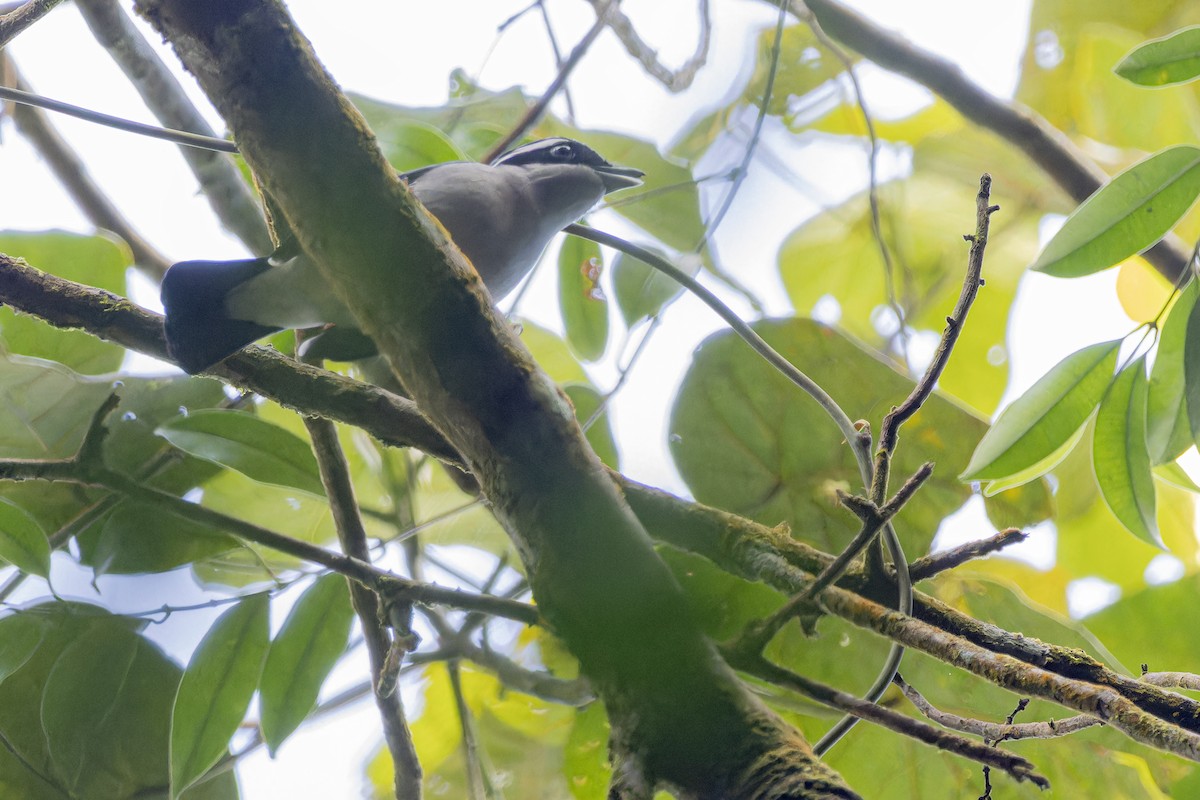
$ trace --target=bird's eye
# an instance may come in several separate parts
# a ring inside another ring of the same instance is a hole
[[[573,155],[573,148],[568,144],[560,144],[553,147],[549,150],[550,156],[556,159],[563,160],[570,159]]]

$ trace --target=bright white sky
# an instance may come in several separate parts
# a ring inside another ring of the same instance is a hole
[[[440,3],[296,0],[287,3],[329,69],[346,89],[401,103],[434,105],[444,102],[449,71],[459,66],[493,90],[519,84],[538,94],[555,73],[539,16],[529,13],[496,43],[497,24],[525,6],[525,1],[468,0]],[[710,62],[690,91],[673,97],[646,78],[609,32],[602,36],[570,81],[581,126],[622,130],[668,144],[692,119],[721,100],[749,65],[750,34],[773,24],[774,11],[758,0],[713,3],[714,33]],[[220,231],[173,146],[63,117],[54,120],[122,210],[152,243],[174,259],[242,256],[242,246]],[[806,195],[767,169],[754,169],[717,240],[725,264],[765,299],[772,313],[791,312],[776,275],[773,257],[782,238],[815,208],[859,189],[867,178],[861,152],[790,151],[768,134],[763,146],[778,150],[821,196]],[[981,0],[859,0],[850,5],[961,65],[971,77],[999,95],[1011,94],[1026,33],[1028,2],[988,3]],[[713,314],[686,297],[673,307],[613,410],[629,475],[677,492],[683,489],[665,452],[665,426],[673,393],[697,342],[720,326]],[[1011,344],[1016,393],[1029,386],[1051,364],[1080,346],[1127,332],[1129,323],[1117,306],[1110,272],[1088,283],[1029,276],[1016,309]],[[239,770],[246,799],[358,797],[363,760],[379,742],[378,722],[369,703],[312,726],[288,742],[273,763],[261,751]],[[92,39],[72,5],[59,8],[9,47],[30,84],[47,96],[145,122],[154,122],[124,77]],[[0,226],[12,229],[91,229],[29,146],[6,124],[0,153]],[[694,0],[626,0],[622,7],[668,65],[682,62],[694,48]],[[104,599],[127,611],[162,605],[159,587],[173,603],[194,602],[201,594],[172,575],[154,579],[102,578]],[[882,117],[904,114],[923,103],[924,92],[869,67],[861,70],[873,112]],[[562,46],[568,50],[593,21],[591,7],[580,0],[547,0]],[[183,660],[212,615],[200,613],[156,631],[156,639]],[[557,329],[552,269],[547,269],[523,302],[520,313]],[[361,679],[365,672],[357,659],[336,671],[332,691]],[[58,589],[94,598],[85,576],[57,575]],[[976,536],[988,531],[981,514],[966,512],[958,536]],[[1065,307],[1089,307],[1067,327],[1052,327]],[[610,386],[616,375],[610,362],[593,372],[599,387]],[[208,107],[187,77],[183,79],[199,105]],[[147,290],[137,300],[153,306],[155,291]],[[595,222],[621,232],[612,217]],[[726,297],[744,315],[749,309]],[[1043,546],[1035,559],[1053,551]],[[730,165],[741,153],[729,151]]]

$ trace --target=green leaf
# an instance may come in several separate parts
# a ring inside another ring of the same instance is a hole
[[[1146,447],[1146,397],[1148,384],[1143,358],[1139,358],[1119,373],[1101,402],[1097,415],[1093,444],[1093,463],[1098,484],[1106,503],[1127,530],[1145,541],[1161,545],[1155,514],[1155,492],[1149,454]]]
[[[965,471],[960,476],[962,480],[995,480],[1009,477],[1042,461],[1057,450],[1083,426],[1104,395],[1115,368],[1120,339],[1090,346],[1070,355],[1052,368],[1024,394],[1003,411],[979,443]]]
[[[317,579],[300,597],[269,649],[260,684],[260,709],[262,734],[273,757],[280,745],[303,721],[316,705],[319,691],[328,674],[344,651],[353,616],[349,588],[343,576],[332,573]]]
[[[1083,425],[1052,452],[1038,461],[1006,477],[989,481],[983,485],[982,492],[986,499],[998,493],[1011,490],[1021,486],[1055,468],[1072,452],[1082,439],[1087,429],[1087,425]]]
[[[672,278],[637,259],[620,252],[614,261],[612,268],[615,299],[627,327],[631,328],[639,322],[654,316],[666,305],[683,292],[684,288]],[[700,267],[700,260],[694,257],[685,257],[675,260],[678,266],[694,277]],[[647,247],[668,261],[672,260],[665,252],[657,248]]]
[[[619,469],[619,454],[612,431],[609,415],[605,411],[585,433],[589,443],[603,463],[614,469]],[[590,384],[580,383],[572,383],[562,386],[574,407],[576,418],[582,426],[600,408],[603,398]]]
[[[563,764],[563,773],[573,798],[577,800],[603,800],[608,797],[608,788],[612,775],[608,745],[611,735],[610,725],[602,702],[598,700],[576,711],[569,736],[564,747]]]
[[[177,797],[218,761],[243,718],[259,680],[269,641],[269,600],[265,594],[246,597],[217,620],[196,649],[180,683],[171,720],[170,745],[171,797]]]
[[[707,338],[696,351],[672,410],[669,431],[671,456],[696,500],[773,525],[786,522],[797,535],[824,549],[839,550],[859,528],[856,519],[839,506],[835,490],[860,490],[857,465],[839,430],[809,397],[753,353],[743,341],[728,331]],[[852,418],[878,421],[911,391],[914,383],[865,346],[837,331],[808,319],[760,321],[753,327],[771,345],[824,388]],[[986,429],[986,422],[936,393],[905,427],[892,469],[895,475],[910,475],[928,460],[939,466],[922,490],[922,502],[911,504],[896,519],[896,527],[909,552],[924,552],[943,517],[958,509],[971,495],[971,489],[954,478],[967,464],[972,444]],[[1050,515],[1049,500],[1043,482],[1029,483],[1027,493],[994,497],[988,513],[1000,508],[1007,524],[1026,524]]]
[[[50,569],[50,547],[47,537],[35,520],[23,509],[5,498],[0,497],[0,557],[25,572],[48,578]]]
[[[602,264],[599,246],[595,242],[569,235],[564,240],[559,253],[558,270],[559,304],[568,343],[576,354],[585,361],[596,361],[605,353],[608,340],[608,303],[599,286]]]
[[[114,469],[134,474],[150,460],[168,448],[155,432],[158,426],[182,414],[216,407],[226,400],[222,384],[215,380],[190,376],[179,376],[170,378],[138,378],[124,377],[118,391],[121,402],[107,420],[108,433],[104,441],[105,462]],[[156,473],[149,481],[151,486],[173,493],[182,493],[198,485],[222,469],[209,461],[186,456],[174,461],[171,466]]]
[[[92,382],[58,363],[19,356],[0,357],[0,449],[6,457],[33,458],[67,458],[73,456],[82,441],[93,414],[111,391],[111,382]]]
[[[1151,246],[1166,234],[1185,214],[1200,194],[1200,149],[1185,144],[1168,148],[1148,157],[1122,172],[1084,201],[1047,245],[1031,268],[1058,277],[1080,277],[1111,267]]]
[[[1137,47],[1125,56],[1114,68],[1114,72],[1121,77],[1138,85],[1156,87],[1188,82],[1200,75],[1200,26],[1192,26],[1175,32],[1167,36],[1149,41]]]
[[[120,294],[126,294],[125,275],[133,260],[128,247],[111,235],[83,235],[61,231],[0,232],[0,251],[25,260],[37,268],[54,275]],[[122,347],[78,330],[59,329],[34,316],[17,314],[9,307],[0,310],[0,330],[4,347],[12,353],[55,361],[79,372],[90,374],[108,373],[120,368],[125,352]]]
[[[1154,475],[1169,484],[1192,493],[1200,494],[1200,487],[1177,462],[1172,461],[1152,467]]]
[[[1163,464],[1174,460],[1194,443],[1188,412],[1186,389],[1185,358],[1188,354],[1187,349],[1189,322],[1200,296],[1200,282],[1193,280],[1181,293],[1162,326],[1158,341],[1156,354],[1150,376],[1148,398],[1148,446],[1153,464]],[[1200,342],[1193,346],[1192,359],[1200,358]],[[1200,381],[1200,373],[1195,378]]]
[[[229,467],[259,482],[298,489],[319,496],[324,494],[316,460],[309,446],[297,436],[247,413],[213,409],[204,409],[169,421],[158,427],[157,433],[184,452]]]
[[[88,547],[81,546],[84,563],[92,566],[96,575],[150,573],[164,572],[200,560],[241,548],[239,541],[220,529],[164,511],[159,507],[126,499],[118,504],[87,539]]]
[[[397,170],[404,172],[432,164],[454,161],[466,160],[466,156],[448,136],[434,126],[419,122],[401,122],[393,126],[389,126],[386,138],[380,138],[380,144],[388,160]]]
[[[61,651],[45,679],[39,716],[54,775],[73,797],[132,797],[153,786],[162,786],[166,776],[165,741],[168,728],[169,705],[180,671],[152,644],[123,625],[102,623],[93,625]]]
[[[1184,399],[1193,443],[1200,440],[1200,302],[1191,308],[1188,314],[1184,346],[1183,345]]]
[[[36,615],[27,613],[17,613],[4,618],[0,638],[0,683],[23,666],[32,656],[44,637],[45,631],[44,619]]]
[[[520,337],[539,365],[556,383],[587,382],[588,378],[586,373],[563,339],[556,334],[527,319],[519,319]]]

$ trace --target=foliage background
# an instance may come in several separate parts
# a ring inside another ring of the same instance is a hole
[[[800,26],[787,31],[780,85],[757,160],[715,243],[720,265],[749,287],[771,315],[812,314],[871,346],[919,366],[957,290],[978,173],[992,172],[1000,205],[986,267],[987,288],[941,387],[948,393],[907,430],[900,455],[916,463],[937,454],[940,479],[901,522],[910,555],[928,550],[939,522],[965,503],[970,490],[955,480],[990,415],[1060,357],[1081,346],[1117,336],[1158,312],[1169,288],[1137,259],[1090,281],[1063,282],[1025,273],[1043,235],[1073,204],[1010,146],[972,127],[940,102],[867,64],[860,70],[883,145],[879,155],[884,231],[898,266],[898,298],[914,331],[897,340],[862,190],[867,177],[862,122],[828,58],[811,59],[809,34]],[[828,427],[754,363],[728,356],[728,337],[707,341],[682,386],[692,347],[720,325],[686,297],[673,305],[612,410],[622,468],[628,475],[773,524],[786,521],[821,547],[834,548],[847,534],[842,520],[829,514],[828,490],[851,474]],[[1182,609],[1195,608],[1196,545],[1191,495],[1159,481],[1160,521],[1170,557],[1132,537],[1113,518],[1090,481],[1087,453],[1076,453],[1055,473],[1054,523],[1039,528],[1023,560],[990,558],[938,583],[938,595],[981,618],[1059,643],[1087,646],[1130,668],[1189,669],[1197,656]],[[1111,76],[1110,67],[1134,44],[1192,21],[1184,4],[1092,5],[1082,18],[1070,2],[1036,2],[1025,8],[949,2],[899,10],[863,5],[869,16],[951,57],[997,93],[1012,93],[1068,133],[1112,174],[1158,148],[1197,138],[1196,88],[1138,91]],[[552,57],[531,17],[504,33],[483,70],[478,68],[501,20],[518,8],[422,9],[363,6],[353,35],[331,4],[294,4],[294,14],[335,76],[352,91],[407,107],[442,104],[452,67],[466,68],[450,85],[461,94],[476,80],[493,91],[524,83],[534,95],[553,73]],[[657,90],[609,37],[602,37],[572,81],[579,124],[647,137],[699,175],[720,175],[739,161],[763,81],[769,6],[721,2],[715,9],[714,55],[693,89],[677,97]],[[174,257],[237,255],[241,248],[218,230],[168,147],[132,142],[129,135],[60,121],[97,176],[144,234]],[[544,787],[562,779],[564,759],[592,787],[602,726],[593,711],[577,716],[501,690],[488,674],[468,669],[463,681],[498,771]],[[193,573],[202,580],[238,585],[259,577],[252,559],[225,546],[159,553],[147,549],[145,518],[127,508],[78,544],[106,606],[131,612],[206,598],[186,570],[153,577],[120,574],[208,557]],[[275,763],[256,755],[239,771],[246,797],[339,791],[359,774],[376,737],[370,708],[317,724],[282,748]],[[1099,731],[1062,743],[1017,744],[1061,787],[1103,784],[1115,796],[1142,797],[1196,780],[1183,764]],[[830,761],[866,797],[917,796],[979,786],[973,768],[863,727]],[[131,117],[145,114],[102,54],[62,70],[62,52],[82,33],[72,10],[64,7],[11,48],[38,90]],[[877,421],[902,392],[900,377],[867,360],[860,375],[839,368],[856,346],[810,322],[773,322],[764,333],[859,416]],[[205,477],[203,502],[324,542],[332,532],[322,505],[311,498],[190,460],[176,476],[180,487]],[[521,304],[528,344],[556,380],[607,388],[617,381],[622,317],[612,302],[607,356],[585,368],[564,342],[552,257]],[[47,270],[153,302],[153,288],[130,272],[124,248],[104,238],[11,233],[0,246]],[[23,193],[0,198],[6,228],[89,230],[19,137],[6,130],[0,170]],[[883,655],[880,641],[827,619],[817,648],[783,637],[776,646],[803,672],[855,689],[867,684]],[[433,667],[405,687],[428,770],[456,797],[458,741],[445,671]],[[50,336],[34,323],[6,316],[0,323],[8,351],[56,360],[87,376],[107,373],[124,363],[120,350],[80,335]],[[669,555],[716,634],[729,634],[753,612],[779,600],[683,557]],[[1001,719],[1014,703],[1007,695],[911,654],[905,677],[950,711]],[[220,401],[219,387],[198,382],[173,390],[127,378],[125,428],[145,443],[180,404],[196,407]],[[6,396],[41,405],[63,397],[72,420],[99,401],[111,381],[28,374],[14,362],[3,369]],[[1045,517],[1052,506],[1038,484],[985,514],[977,499],[942,531],[939,543]],[[690,3],[631,3],[625,9],[670,63],[686,57],[694,30]],[[465,545],[501,552],[501,533],[477,509],[425,535],[451,548],[442,554],[486,575],[489,563],[463,557]],[[346,431],[363,504],[384,503],[400,465]],[[363,104],[396,162],[425,156],[402,111]],[[184,660],[216,613],[195,610],[148,631],[171,655]],[[418,520],[462,502],[436,470],[419,473]],[[82,431],[65,425],[52,440],[5,440],[5,456],[69,453]],[[55,586],[66,594],[94,598],[91,573],[56,555]],[[535,636],[506,630],[499,639],[529,663],[563,667]],[[678,219],[699,219],[686,192],[653,231],[668,245],[684,249]],[[551,3],[563,42],[574,41],[590,21],[584,4]],[[336,788],[320,789],[310,764],[333,756],[328,741],[357,743],[340,749]],[[419,35],[396,47],[395,31],[454,31],[453,46],[415,47]],[[53,529],[73,497],[38,499],[42,528]],[[267,403],[258,416],[303,436],[298,419]],[[361,659],[338,668],[327,694],[361,676]],[[702,183],[698,196],[711,211],[725,183]],[[490,99],[488,119],[497,124],[516,97]],[[796,715],[806,735],[816,736],[830,719]],[[595,221],[621,233],[635,230],[613,213]],[[755,309],[726,287],[721,294],[746,317]],[[616,144],[599,148],[615,162],[631,159]],[[1081,623],[1075,618],[1105,601],[1115,601]],[[1194,215],[1180,227],[1186,238],[1198,233]],[[143,562],[121,565],[122,554],[137,550]],[[24,486],[4,496],[32,503]],[[24,597],[45,594],[32,581]]]

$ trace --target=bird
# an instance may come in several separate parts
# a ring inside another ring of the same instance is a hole
[[[435,216],[477,271],[493,298],[500,299],[516,287],[535,265],[554,235],[586,214],[605,194],[641,185],[644,174],[640,169],[612,165],[590,147],[573,139],[558,137],[538,140],[504,152],[489,163],[453,161],[434,164],[399,174],[419,201]],[[354,329],[354,319],[295,241],[290,239],[266,257],[221,261],[193,260],[174,263],[165,273],[161,287],[168,355],[189,374],[201,373],[252,342],[283,329],[328,326],[329,339],[356,358],[374,352],[370,340]]]

